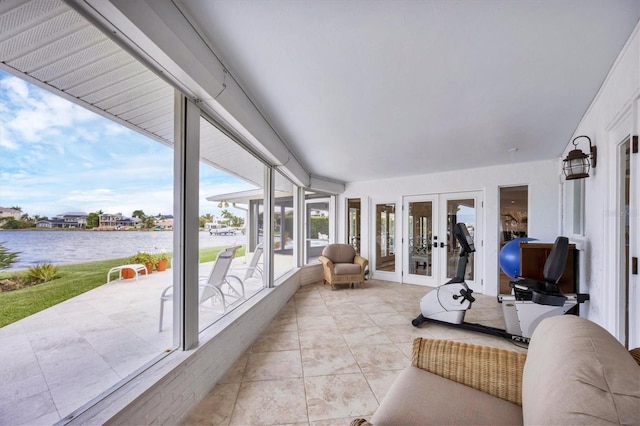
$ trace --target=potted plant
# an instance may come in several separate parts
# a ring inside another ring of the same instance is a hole
[[[168,257],[167,253],[162,252],[153,256],[156,270],[159,272],[165,271],[167,268],[168,261]]]
[[[121,271],[121,275],[122,279],[131,279],[135,277],[135,270],[128,268],[123,268]]]
[[[147,274],[151,274],[153,270],[154,265],[154,261],[153,257],[150,253],[144,252],[139,252],[135,255],[130,257],[129,260],[130,263],[140,264],[144,264],[146,266]]]

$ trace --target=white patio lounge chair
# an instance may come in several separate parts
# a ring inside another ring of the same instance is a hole
[[[261,243],[256,246],[256,247],[252,257],[248,265],[244,266],[238,266],[234,265],[231,269],[231,272],[236,273],[242,271],[246,271],[243,278],[242,277],[243,282],[255,276],[259,277],[260,280],[262,280],[262,269],[259,263],[263,253],[263,244]]]
[[[227,308],[245,299],[244,286],[242,280],[238,277],[233,275],[229,275],[229,269],[239,246],[235,246],[220,252],[208,276],[200,278],[199,289],[199,305],[204,307],[204,303],[208,301],[213,305],[215,300],[220,300],[222,304],[224,314]],[[164,306],[164,302],[173,300],[172,290],[174,286],[169,286],[161,294],[160,308],[159,331],[162,331]]]

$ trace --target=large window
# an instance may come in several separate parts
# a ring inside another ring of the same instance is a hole
[[[273,223],[274,275],[274,282],[293,268],[295,264],[295,233],[297,217],[295,210],[294,184],[278,171],[275,171],[275,195],[274,200]]]
[[[160,294],[172,281],[172,271],[164,266],[173,251],[173,224],[174,151],[169,145],[170,140],[158,141],[120,125],[20,79],[0,71],[0,102],[2,106],[2,140],[16,144],[8,148],[3,144],[0,165],[1,205],[20,207],[21,212],[17,219],[2,224],[17,224],[16,229],[2,231],[2,240],[10,251],[18,253],[16,264],[9,270],[3,270],[1,279],[11,280],[18,271],[37,266],[44,271],[58,269],[41,283],[0,293],[0,305],[3,311],[0,338],[2,356],[3,386],[12,397],[0,402],[1,417],[8,424],[55,423],[163,354],[165,350],[175,348],[171,333],[159,331]],[[163,106],[169,117],[167,135],[173,135],[173,101],[170,95]],[[94,93],[95,102],[101,105],[116,94],[112,92]],[[24,121],[24,117],[37,117],[38,125]],[[134,269],[121,267],[127,264],[140,264]],[[171,94],[172,90],[166,83],[162,90]],[[131,83],[123,75],[121,85]],[[151,73],[142,69],[147,78]]]
[[[306,245],[305,250],[306,254],[305,263],[307,264],[319,262],[318,258],[321,254],[325,246],[329,243],[331,222],[330,209],[331,197],[327,195],[310,191],[306,191],[305,196],[305,223]]]
[[[584,224],[585,206],[584,179],[576,179],[566,183],[572,187],[571,199],[572,197],[572,233],[577,236],[584,236]]]
[[[245,301],[265,286],[262,267],[264,260],[261,236],[260,215],[251,214],[250,205],[260,205],[264,197],[264,183],[265,167],[263,163],[233,140],[206,118],[200,117],[199,216],[199,268],[198,277],[199,330],[203,329]]]
[[[12,348],[2,359],[3,384],[12,401],[0,401],[1,418],[9,424],[54,423],[103,394],[174,350],[196,347],[200,333],[274,281],[267,274],[279,279],[294,268],[300,204],[297,187],[204,115],[207,103],[190,101],[62,2],[39,2],[29,14],[18,6],[7,13],[17,28],[33,29],[33,35],[14,43],[14,31],[4,34],[3,67],[19,77],[0,72],[2,139],[0,205],[17,207],[2,224],[12,228],[1,233],[9,252],[20,252],[13,270],[2,270],[1,280],[26,267],[50,262],[60,269],[47,282],[12,291],[0,291],[1,318],[0,348]],[[55,92],[102,112],[102,117],[57,96]],[[31,310],[9,320],[4,314],[26,306]],[[43,90],[18,78],[27,74],[49,90]],[[50,55],[52,43],[74,55]],[[95,57],[95,46],[102,46],[99,59]]]

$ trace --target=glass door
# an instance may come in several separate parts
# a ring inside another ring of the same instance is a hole
[[[347,242],[354,247],[356,254],[361,254],[361,203],[360,199],[347,199]]]
[[[396,259],[395,252],[395,203],[375,204],[376,217],[376,221],[375,225],[376,229],[376,240],[375,263],[376,271],[389,272],[396,272],[395,263]]]
[[[440,241],[438,246],[441,271],[441,279],[443,283],[456,276],[460,247],[454,233],[454,227],[456,223],[464,223],[474,241],[476,252],[470,253],[464,279],[467,285],[475,291],[482,292],[482,282],[478,273],[479,261],[482,251],[482,242],[478,237],[482,235],[479,229],[479,210],[481,206],[481,192],[444,194],[440,195],[441,216],[440,221],[440,235],[444,236],[444,241]]]
[[[499,187],[499,212],[500,218],[498,240],[499,244],[498,249],[498,253],[510,241],[519,238],[528,238],[528,185],[521,185],[522,186]],[[499,265],[497,265],[499,281],[499,294],[510,294],[512,290],[509,286],[510,279],[502,270]],[[573,180],[574,184],[583,184],[584,180]],[[574,207],[574,218],[577,211],[581,211],[584,209]],[[574,195],[574,206],[576,203],[576,199]],[[582,233],[574,231],[574,234]]]
[[[403,265],[403,282],[436,287],[448,281],[456,275],[460,249],[459,245],[453,233],[455,224],[461,222],[465,224],[475,244],[476,252],[470,254],[465,275],[465,281],[475,291],[482,292],[482,282],[478,270],[479,260],[482,250],[482,242],[477,240],[481,234],[479,229],[482,192],[478,192],[452,193],[404,197],[403,204],[404,215],[403,220],[404,224]]]
[[[434,244],[438,244],[438,213],[438,198],[436,194],[431,196],[410,196],[404,197],[403,208],[404,215],[405,237],[403,248],[403,272],[403,281],[407,283],[432,286],[437,286],[439,275],[439,262],[434,262]]]

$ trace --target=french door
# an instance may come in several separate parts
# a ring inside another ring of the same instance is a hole
[[[478,191],[471,192],[436,194],[403,197],[403,275],[403,282],[434,287],[446,282],[456,274],[460,247],[453,233],[455,224],[461,222],[466,225],[475,243],[476,252],[470,254],[465,275],[465,281],[475,291],[482,292],[482,278],[479,272],[480,258],[482,254],[482,244],[480,231],[482,203],[482,193]]]
[[[399,234],[399,227],[397,232],[395,232],[401,218],[398,216],[396,221],[396,211],[400,212],[395,203],[384,200],[371,199],[370,209],[371,215],[371,234],[375,236],[372,242],[371,251],[372,255],[369,260],[372,273],[372,277],[377,279],[400,282],[400,273],[399,254],[397,251],[399,247],[396,235]]]

